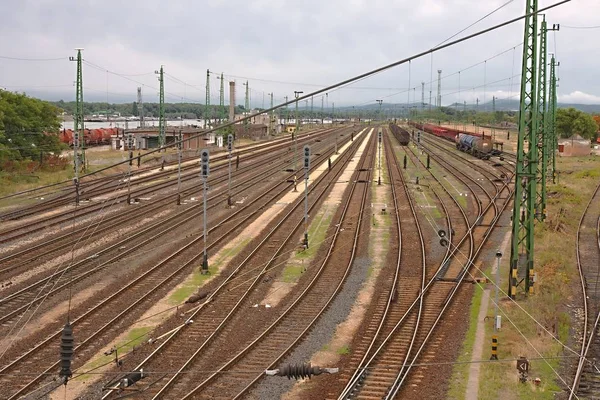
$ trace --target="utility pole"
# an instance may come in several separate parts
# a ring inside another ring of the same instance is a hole
[[[285,96],[285,100],[286,106],[285,105],[286,117],[286,125],[290,124],[289,123],[289,112],[287,103],[288,101],[288,96]]]
[[[424,111],[425,99],[425,82],[421,82],[422,89],[421,98],[421,113],[425,112]]]
[[[130,205],[131,203],[130,189],[131,177],[131,170],[133,159],[133,154],[134,138],[133,133],[129,132],[127,136],[127,146],[129,154],[128,172],[127,189],[127,204]]]
[[[269,131],[270,135],[274,135],[273,127],[274,119],[274,110],[272,110],[270,114],[269,123]],[[273,101],[273,92],[271,92],[270,94],[269,92],[270,100],[270,106],[271,110],[274,106]]]
[[[246,87],[245,92],[245,103],[244,108],[245,106],[245,111],[249,116],[250,110],[249,90],[249,86],[248,81],[246,81],[245,86]],[[249,125],[249,121],[247,118],[244,122],[245,129],[246,133],[247,136],[248,134]]]
[[[296,175],[297,167],[297,137],[300,127],[299,129],[298,110],[298,101],[299,95],[303,93],[303,91],[294,91],[296,102],[295,101],[296,114],[295,119],[296,117],[296,127],[295,131],[293,135],[294,141],[294,191],[297,191],[297,185],[296,187],[297,179]]]
[[[313,102],[314,98],[312,96],[311,98],[310,107],[310,111],[311,127],[312,125],[312,119],[314,118],[313,111]]]
[[[437,105],[440,109],[442,105],[441,102],[441,78],[442,70],[440,69],[436,72],[438,72],[438,78],[437,97]]]
[[[552,167],[551,171],[553,184],[556,184],[556,157],[557,143],[556,120],[557,96],[556,88],[557,86],[556,71],[555,73],[556,65],[555,56],[552,54],[550,66],[551,66],[550,73],[550,100],[548,122],[549,120],[549,138],[546,138],[552,143],[547,143],[549,149],[549,153],[552,157]]]
[[[378,162],[378,173],[379,171],[378,180],[378,185],[381,185],[381,159],[382,139],[382,128],[380,127],[378,131],[378,155],[379,153]]]
[[[333,125],[335,117],[335,104],[336,103],[332,102],[332,125]]]
[[[85,148],[84,125],[83,96],[82,69],[82,59],[81,52],[84,48],[76,48],[77,52],[77,57],[69,57],[70,61],[77,61],[76,82],[76,106],[74,118],[74,134],[73,138],[74,160],[74,169],[75,201],[77,207],[79,204],[79,175],[81,167],[80,163],[83,163],[83,169],[85,169]],[[81,147],[81,157],[79,153]]]
[[[496,98],[497,97],[493,96],[492,103],[493,122],[492,127],[492,135],[494,142],[495,140],[495,129],[494,125],[496,121]]]
[[[201,270],[201,274],[207,275],[209,272],[207,249],[207,205],[207,182],[210,171],[209,160],[209,149],[203,149],[201,153],[201,174],[203,181],[203,235],[204,243],[203,260]]]
[[[378,103],[379,103],[379,119],[382,120],[381,113],[382,108],[382,104],[383,100],[379,99],[375,101]]]
[[[142,94],[142,87],[137,87],[137,91],[138,111],[140,123],[139,124],[140,128],[144,128],[145,127],[144,118],[143,101]]]
[[[208,122],[210,118],[210,73],[209,69],[207,69],[206,82],[206,88],[205,93],[206,91],[205,104],[204,126],[205,129],[209,128],[208,127]]]
[[[322,102],[321,107],[321,122],[323,126],[324,120],[324,97],[321,97],[321,104]]]
[[[526,268],[525,281],[525,291],[533,294],[534,258],[534,231],[536,188],[537,156],[536,140],[537,128],[537,67],[536,63],[538,46],[537,41],[537,20],[538,0],[526,0],[526,13],[523,48],[518,141],[517,148],[517,158],[512,225],[509,288],[508,292],[511,298],[515,298],[517,286],[519,282],[519,266]]]
[[[429,110],[431,113],[432,105],[432,90],[429,90]]]
[[[224,95],[224,80],[223,73],[221,73],[220,78],[218,76],[218,79],[220,79],[220,91],[219,104],[220,124],[224,123],[225,118],[225,114]]]
[[[159,95],[159,147],[162,148],[165,144],[165,126],[164,103],[164,74],[163,67],[162,64],[159,71],[154,72],[159,75],[158,79],[160,84]]]

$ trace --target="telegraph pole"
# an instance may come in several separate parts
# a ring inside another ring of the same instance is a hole
[[[249,85],[247,80],[245,84],[245,88],[246,86],[245,93],[245,105],[244,105],[246,113],[250,114],[250,109],[249,90]],[[249,124],[249,120],[247,118],[244,122],[245,132],[246,130],[246,135],[248,135]]]
[[[219,110],[220,124],[224,123],[225,118],[225,114],[224,95],[224,80],[223,73],[221,73],[220,80],[220,87]]]
[[[442,70],[440,69],[436,72],[438,72],[438,78],[437,97],[437,105],[440,109],[442,105],[441,102],[441,78]]]
[[[305,181],[305,202],[304,225],[304,245],[307,250],[309,246],[308,231],[308,199],[307,201],[308,191],[309,172],[310,166],[310,157],[311,153],[310,148],[307,144],[304,148],[304,159]]]
[[[85,148],[84,125],[83,98],[82,69],[82,59],[81,52],[84,48],[77,48],[77,57],[69,57],[70,61],[77,61],[76,84],[76,108],[74,118],[74,133],[73,138],[74,160],[74,167],[75,203],[77,207],[79,204],[79,175],[81,167],[80,163],[83,162],[85,170]],[[81,146],[81,159],[79,153],[79,149]]]
[[[203,179],[203,235],[204,243],[203,260],[201,270],[201,274],[209,274],[208,268],[207,241],[207,217],[207,182],[210,171],[209,162],[209,149],[203,149],[201,153],[201,175]]]
[[[209,69],[207,69],[206,82],[206,90],[205,104],[204,127],[206,130],[208,127],[208,122],[210,118],[210,73]]]
[[[159,147],[163,147],[165,144],[165,126],[164,103],[164,75],[163,66],[161,65],[160,71],[155,71],[155,74],[159,75],[158,79],[160,84],[159,95]]]
[[[324,97],[321,97],[321,122],[323,126],[324,120]]]
[[[381,112],[382,108],[382,102],[384,101],[379,99],[375,101],[378,103],[379,103],[379,119],[382,120],[382,113],[381,115],[382,111]]]
[[[533,294],[534,256],[534,229],[535,213],[537,158],[536,138],[537,130],[537,67],[536,63],[538,46],[537,41],[537,20],[538,0],[526,0],[526,12],[529,16],[525,20],[520,101],[519,126],[517,150],[517,157],[512,226],[509,286],[509,294],[511,298],[515,298],[519,277],[518,273],[520,265],[526,267],[525,282],[525,291]]]

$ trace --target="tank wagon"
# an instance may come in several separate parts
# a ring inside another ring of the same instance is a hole
[[[392,133],[399,143],[404,146],[408,145],[410,140],[410,136],[409,132],[395,124],[389,124],[389,127]]]
[[[461,133],[456,136],[455,140],[457,149],[472,155],[478,158],[486,160],[490,158],[491,154],[493,148],[491,138],[488,136],[477,136]]]

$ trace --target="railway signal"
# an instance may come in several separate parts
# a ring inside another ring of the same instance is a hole
[[[308,192],[308,187],[310,164],[311,149],[307,144],[304,148],[304,158],[305,180],[305,201],[304,224],[304,244],[305,248],[309,248],[308,231],[308,202],[307,198]]]
[[[203,232],[204,244],[203,259],[201,271],[202,274],[208,274],[207,238],[207,182],[210,171],[209,162],[209,150],[204,148],[201,152],[201,173],[203,180]]]

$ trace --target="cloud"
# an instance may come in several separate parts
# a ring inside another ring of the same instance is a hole
[[[31,58],[65,57],[63,61],[40,63],[0,59],[0,87],[30,92],[39,91],[47,98],[59,96],[66,100],[74,98],[75,65],[67,60],[76,47],[85,47],[84,58],[106,69],[129,75],[129,79],[84,66],[84,93],[122,102],[135,100],[137,86],[144,86],[145,101],[156,101],[157,79],[152,73],[162,65],[169,76],[165,83],[166,101],[178,101],[183,97],[203,102],[206,70],[225,73],[227,79],[238,80],[237,103],[243,103],[241,82],[248,78],[253,105],[261,106],[263,94],[274,92],[276,104],[299,89],[307,93],[319,85],[332,84],[431,48],[503,4],[506,0],[425,0],[418,2],[411,0],[216,0],[209,1],[177,0],[167,4],[159,0],[21,0],[9,2],[3,9],[4,23],[0,25],[0,56]],[[511,91],[505,79],[520,72],[523,23],[518,23],[415,61],[410,64],[410,88],[416,88],[411,97],[420,99],[421,81],[425,82],[426,99],[437,91],[436,70],[443,69],[442,93],[449,102],[475,101],[487,82],[487,90]],[[600,80],[596,79],[597,64],[594,58],[580,55],[598,53],[599,41],[589,39],[598,31],[562,30],[549,36],[549,50],[556,53],[560,62],[561,91],[568,93],[580,90],[600,97]],[[406,64],[357,83],[350,87],[329,93],[329,102],[337,105],[354,105],[373,102],[386,96],[386,101],[400,103],[407,101],[407,92],[395,89],[409,87],[409,68]],[[592,24],[593,15],[600,15],[600,3],[596,0],[578,0],[546,13],[548,22],[569,25]],[[465,32],[461,36],[523,14],[523,3],[519,1],[511,3]],[[217,103],[219,82],[212,76],[212,102]],[[551,4],[552,0],[540,0],[540,8]],[[50,88],[61,85],[61,91]],[[183,85],[172,76],[187,83]]]
[[[563,95],[559,95],[558,98],[559,102],[563,103],[580,104],[600,104],[600,96],[593,95],[576,90],[569,94]]]

